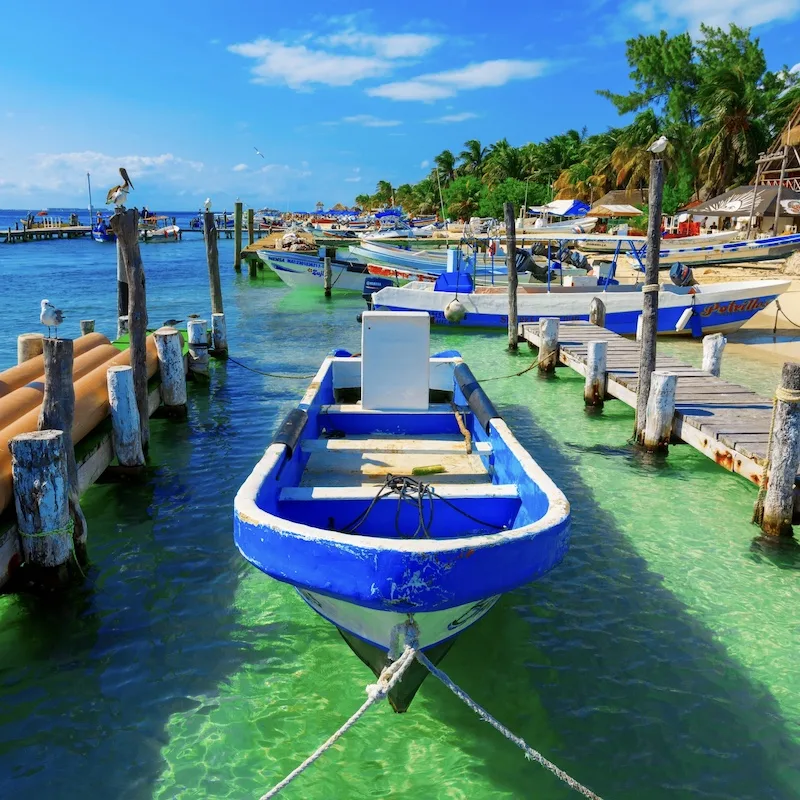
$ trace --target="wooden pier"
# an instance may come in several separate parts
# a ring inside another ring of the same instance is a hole
[[[756,485],[761,485],[766,462],[773,403],[742,386],[728,382],[670,356],[657,355],[656,370],[664,370],[677,376],[675,411],[672,428],[672,438],[689,444],[727,470],[743,476]],[[558,327],[558,362],[586,376],[589,344],[598,341],[606,342],[606,396],[616,398],[635,409],[637,395],[640,344],[589,322],[561,322]],[[519,326],[520,337],[539,349],[541,343],[538,324],[524,323]]]
[[[6,231],[0,231],[0,240],[7,244],[56,239],[70,239],[81,238],[91,235],[91,226],[77,225],[54,225],[52,226],[44,226],[26,227],[19,229],[13,229],[9,227]]]

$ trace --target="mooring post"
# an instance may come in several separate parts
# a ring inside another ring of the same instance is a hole
[[[640,359],[638,375],[639,379],[635,419],[635,440],[643,444],[645,422],[650,393],[651,377],[656,367],[656,343],[658,324],[659,263],[664,176],[663,159],[653,157],[650,162],[649,209],[645,277],[645,283],[642,289],[642,313]]]
[[[323,273],[324,295],[327,299],[331,297],[332,273],[331,260],[329,256],[325,256],[323,262]]]
[[[714,376],[719,377],[721,369],[721,363],[723,352],[727,342],[726,337],[720,333],[708,335],[703,338],[703,356],[702,369]]]
[[[248,245],[252,245],[255,240],[255,224],[254,215],[255,213],[253,208],[248,208],[247,219]]]
[[[224,313],[219,266],[218,243],[218,235],[213,212],[207,210],[204,214],[204,236],[209,277],[212,313]]]
[[[800,363],[784,363],[780,384],[775,393],[775,405],[771,429],[769,450],[762,480],[766,479],[766,494],[761,493],[757,502],[755,520],[760,522],[761,531],[770,536],[792,536],[792,524],[795,480],[800,464]],[[763,513],[759,507],[763,500]]]
[[[95,331],[95,320],[80,320],[80,331],[82,336],[87,335]]]
[[[17,363],[21,364],[43,353],[43,335],[39,333],[26,333],[18,335],[17,344]]]
[[[22,556],[26,564],[47,575],[46,583],[64,584],[68,578],[68,566],[73,548],[73,534],[70,522],[69,481],[63,432],[59,430],[44,430],[19,435],[10,440],[12,478],[18,531],[20,535]]]
[[[228,349],[225,316],[223,313],[212,313],[212,354],[217,358],[227,358],[228,354]]]
[[[246,260],[248,268],[248,274],[249,278],[253,279],[258,277],[258,264],[260,263],[260,259],[251,251],[249,251]]]
[[[154,332],[154,338],[159,364],[159,372],[161,383],[161,398],[166,410],[170,415],[179,416],[185,416],[187,403],[186,379],[182,351],[181,336],[175,328],[163,327]]]
[[[651,377],[650,388],[646,410],[645,426],[641,443],[648,452],[666,452],[670,441],[675,410],[675,402],[677,382],[677,374],[661,371],[654,371]]]
[[[234,209],[234,268],[236,272],[241,272],[242,229],[242,219],[243,207],[242,202],[237,200]]]
[[[605,323],[606,311],[605,304],[599,297],[595,297],[591,300],[589,312],[589,321],[590,323],[599,327],[605,327]]]
[[[514,210],[513,202],[505,202],[504,207],[504,213],[506,233],[506,261],[508,276],[508,348],[512,352],[518,350],[518,328],[517,295],[518,277],[516,269],[516,236]]]
[[[69,482],[69,502],[74,523],[74,543],[79,561],[85,561],[85,546],[87,535],[86,520],[80,507],[77,465],[72,437],[72,430],[74,419],[75,396],[73,378],[74,347],[72,340],[45,338],[43,355],[44,375],[44,388],[42,402],[37,426],[40,431],[53,430],[61,430],[65,453],[64,454]]]
[[[559,351],[558,342],[559,322],[559,318],[539,318],[539,331],[540,343],[538,363],[538,368],[540,373],[550,373],[554,372],[558,361]]]
[[[207,376],[209,368],[208,337],[207,320],[201,319],[190,319],[187,324],[189,355],[189,369],[194,375]]]
[[[117,334],[116,339],[118,340],[122,339],[125,336],[129,334],[129,317],[126,315],[118,317]]]
[[[111,218],[110,224],[117,237],[125,267],[130,295],[129,300],[130,360],[133,373],[133,381],[140,418],[141,440],[143,449],[146,453],[149,443],[149,424],[146,355],[147,318],[145,276],[138,241],[138,213],[135,209],[127,210],[118,209]]]
[[[122,254],[120,241],[117,237],[116,246],[117,272],[117,317],[127,317],[129,313],[129,290],[127,274]]]
[[[132,468],[144,466],[145,462],[141,439],[141,429],[133,382],[133,371],[131,365],[111,366],[107,371],[107,385],[112,424],[112,440],[114,453],[120,466]]]
[[[585,406],[601,409],[604,404],[607,376],[606,372],[607,350],[607,341],[589,341],[588,348],[584,393]]]

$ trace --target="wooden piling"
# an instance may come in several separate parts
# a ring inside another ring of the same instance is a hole
[[[329,256],[325,256],[323,263],[323,273],[324,295],[327,299],[331,297],[332,277],[331,259]]]
[[[117,276],[117,317],[127,317],[129,313],[129,290],[127,274],[123,258],[119,239],[117,239],[116,244]]]
[[[42,354],[43,350],[43,334],[37,333],[26,333],[18,336],[17,343],[17,365],[21,364]]]
[[[225,316],[223,313],[214,313],[212,316],[212,354],[217,358],[227,358],[228,354],[228,349]]]
[[[653,157],[650,163],[649,208],[645,278],[645,284],[642,288],[642,320],[638,391],[635,420],[635,439],[641,444],[645,436],[644,431],[650,392],[651,378],[656,366],[656,342],[658,322],[659,262],[661,235],[661,223],[664,177],[663,160]]]
[[[128,468],[144,467],[145,461],[141,439],[141,428],[133,381],[133,371],[131,366],[123,365],[110,367],[107,371],[107,384],[112,424],[112,441],[114,453],[120,466]]]
[[[247,219],[248,245],[252,245],[255,240],[255,230],[254,213],[255,213],[253,208],[248,208]]]
[[[208,376],[209,363],[207,320],[199,319],[190,319],[187,324],[189,355],[189,369],[195,376]]]
[[[242,217],[243,207],[242,202],[237,200],[234,209],[234,268],[236,272],[241,272],[242,229]]]
[[[607,356],[607,341],[589,341],[588,348],[584,392],[585,406],[602,409],[605,397],[607,374],[606,368]]]
[[[722,355],[727,342],[726,337],[720,333],[708,335],[703,338],[703,356],[702,369],[717,377],[720,377]]]
[[[70,515],[69,482],[64,435],[61,430],[45,430],[17,435],[10,442],[15,507],[24,563],[50,585],[67,583],[68,566],[73,549],[73,534]]]
[[[675,403],[677,383],[677,374],[661,371],[654,371],[651,378],[642,443],[643,447],[649,452],[666,452],[670,441],[675,411]]]
[[[589,312],[589,322],[600,327],[605,327],[605,323],[606,311],[605,304],[599,297],[595,297],[591,300]]]
[[[218,244],[218,235],[213,212],[207,210],[204,214],[204,235],[210,287],[212,313],[223,313],[223,303],[219,267]]]
[[[558,342],[559,318],[539,318],[539,332],[541,339],[538,362],[538,369],[540,373],[552,373],[555,369],[558,361],[559,347]]]
[[[95,328],[95,320],[80,320],[80,331],[82,336],[94,332]]]
[[[118,317],[117,334],[116,339],[118,340],[129,334],[129,317],[127,315]]]
[[[149,424],[146,355],[147,318],[145,276],[138,241],[138,212],[134,209],[124,211],[119,208],[111,218],[110,225],[117,237],[125,267],[130,295],[129,299],[130,359],[137,405],[139,411],[142,447],[146,453],[149,443]]]
[[[761,491],[756,507],[756,519],[764,533],[769,536],[791,537],[793,533],[792,526],[795,481],[800,463],[800,364],[788,362],[784,364],[781,377],[781,384],[776,390],[774,408],[765,470],[766,492]]]
[[[71,516],[74,522],[74,543],[79,561],[85,561],[85,546],[87,534],[86,520],[80,507],[78,475],[72,435],[74,419],[75,395],[73,377],[74,348],[72,340],[44,338],[44,389],[37,427],[40,431],[51,430],[58,430],[62,431],[69,486],[69,501]]]
[[[504,205],[504,211],[506,234],[506,247],[507,251],[506,260],[508,275],[508,349],[515,352],[518,348],[518,323],[517,300],[518,275],[516,269],[516,236],[514,210],[513,203],[507,201]]]
[[[158,357],[161,382],[161,398],[166,410],[170,415],[179,416],[186,416],[187,398],[186,381],[180,335],[176,329],[169,327],[163,327],[154,332],[154,336]]]

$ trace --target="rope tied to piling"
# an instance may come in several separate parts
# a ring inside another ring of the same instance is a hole
[[[76,566],[82,577],[86,578],[76,553],[74,542],[74,519],[70,516],[68,522],[62,527],[34,533],[25,532],[18,529],[18,533],[22,537],[33,539],[41,539],[67,536],[69,549]]]
[[[642,286],[641,291],[643,293],[656,292],[660,291],[660,284],[657,283],[653,284],[646,284]]]
[[[766,460],[763,469],[758,495],[755,503],[752,522],[759,525],[763,522],[764,504],[768,488],[768,479],[771,466],[771,454],[774,430],[778,401],[794,404],[800,404],[800,391],[779,386],[775,390],[767,445]]]

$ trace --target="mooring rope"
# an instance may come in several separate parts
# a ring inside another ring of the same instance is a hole
[[[797,328],[800,328],[800,325],[799,325],[789,318],[783,310],[778,299],[776,299],[776,310],[782,314],[785,319],[792,325]],[[776,326],[777,328],[777,323]]]
[[[778,401],[794,404],[800,404],[800,390],[795,390],[778,386],[775,391],[766,453],[766,460],[763,468],[761,480],[752,518],[753,523],[760,525],[763,521],[764,505],[768,488],[768,479],[771,466],[771,452],[775,421]]]
[[[30,533],[22,531],[18,529],[18,534],[22,537],[34,539],[39,538],[50,538],[68,535],[68,548],[78,570],[81,576],[85,578],[86,576],[82,568],[75,549],[74,540],[74,519],[70,516],[68,522],[62,527],[35,533]]]
[[[369,709],[373,705],[387,696],[389,692],[403,676],[414,660],[416,651],[408,644],[400,657],[381,672],[376,684],[371,684],[366,687],[368,698],[356,712],[324,743],[301,764],[265,794],[261,796],[260,800],[269,800],[275,796],[298,777],[335,744],[348,730],[354,726]]]
[[[472,436],[465,426],[461,413],[453,402],[451,404],[460,432],[464,438],[466,453],[471,455],[472,451]]]
[[[416,650],[416,659],[469,707],[478,714],[481,719],[489,724],[523,751],[529,760],[533,760],[542,765],[572,789],[592,800],[602,800],[599,796],[570,776],[510,731],[471,698],[441,670],[434,665],[421,650]]]
[[[282,379],[287,379],[308,380],[315,377],[316,373],[305,375],[293,375],[274,373],[262,371],[251,367],[229,356],[228,356],[227,361],[231,362],[251,372],[264,376]]]

